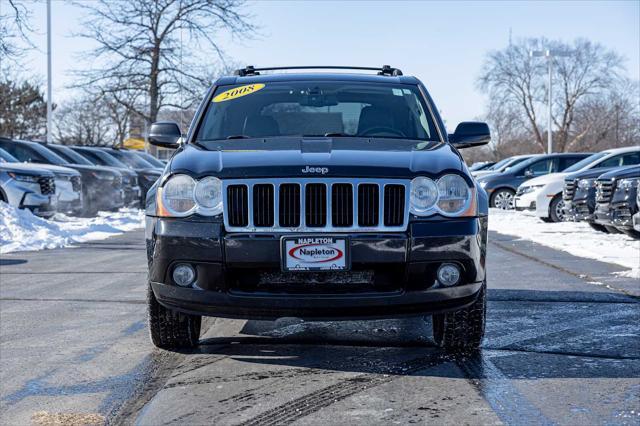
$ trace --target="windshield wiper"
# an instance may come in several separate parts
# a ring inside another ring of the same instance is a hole
[[[251,138],[250,136],[239,134],[241,135],[231,135],[226,137],[227,140],[236,139],[247,139]]]
[[[330,132],[324,134],[324,137],[345,137],[352,136],[343,133],[337,132]]]

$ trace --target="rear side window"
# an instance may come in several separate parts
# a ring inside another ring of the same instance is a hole
[[[545,175],[551,173],[555,171],[556,163],[556,158],[550,158],[548,159],[542,160],[535,162],[528,167],[527,166],[527,171],[532,172],[534,176],[538,176]]]
[[[262,84],[224,86],[218,87],[212,101],[207,107],[207,111],[196,137],[198,141],[244,138],[263,138],[283,136],[344,136],[430,140],[438,140],[434,124],[426,104],[417,86],[411,85],[352,82],[306,81],[269,82]]]
[[[601,163],[597,165],[598,168],[611,167],[616,167],[628,165],[635,165],[640,164],[640,153],[636,152],[621,154],[610,158],[605,160]]]

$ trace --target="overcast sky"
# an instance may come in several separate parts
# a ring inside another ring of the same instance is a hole
[[[505,47],[508,43],[510,31],[514,40],[524,37],[544,37],[569,41],[581,36],[600,43],[625,56],[629,77],[640,79],[640,1],[551,2],[535,1],[461,2],[341,2],[265,1],[247,3],[247,11],[254,15],[254,22],[261,27],[261,34],[252,40],[240,41],[221,35],[222,45],[228,56],[241,63],[259,66],[304,65],[354,65],[375,66],[389,64],[418,77],[426,84],[449,127],[453,129],[458,122],[476,118],[483,113],[486,100],[477,89],[475,83],[487,52]],[[54,102],[61,102],[71,94],[66,87],[73,82],[69,71],[91,65],[91,57],[82,57],[81,52],[91,47],[91,42],[73,37],[72,33],[81,30],[82,11],[67,2],[53,0],[52,6],[53,38]],[[36,74],[46,80],[46,6],[42,3],[29,5],[34,9],[33,24],[40,33],[33,40],[39,49],[31,51],[25,59],[25,78]],[[211,60],[203,56],[202,61]]]

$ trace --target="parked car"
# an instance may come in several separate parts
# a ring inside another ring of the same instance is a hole
[[[0,148],[0,201],[20,209],[30,209],[35,215],[47,218],[52,216],[56,213],[57,199],[55,192],[55,176],[53,172],[36,166],[36,165],[20,163],[16,158]]]
[[[146,194],[151,187],[161,175],[162,169],[153,166],[148,162],[130,151],[105,147],[100,148],[120,161],[125,164],[137,173],[141,192],[141,201],[143,204],[146,197]]]
[[[595,168],[573,173],[566,176],[562,195],[564,203],[564,220],[573,221],[585,221],[594,229],[601,232],[608,232],[604,226],[595,223],[594,214],[596,203],[596,179],[601,175],[615,168]]]
[[[485,170],[493,166],[497,162],[490,161],[487,161],[483,162],[478,162],[474,163],[469,167],[469,171],[473,172],[474,171],[478,171]]]
[[[4,138],[0,138],[0,147],[20,161],[30,163],[37,164],[37,168],[43,168],[49,170],[54,173],[55,177],[57,204],[57,211],[62,213],[75,215],[83,212],[84,205],[83,201],[82,178],[81,174],[72,167],[68,167],[66,161],[48,149],[35,142],[19,141]]]
[[[81,155],[94,165],[105,166],[116,170],[122,174],[123,178],[124,200],[124,204],[129,207],[137,207],[141,205],[140,199],[141,193],[137,174],[126,165],[102,150],[94,147],[74,146],[70,146],[71,149]]]
[[[518,155],[506,158],[485,169],[471,172],[472,176],[476,178],[494,173],[500,173],[504,171],[510,167],[512,167],[535,156],[537,154],[529,154],[525,155]]]
[[[509,167],[502,172],[483,176],[476,178],[481,187],[487,192],[489,196],[490,206],[503,209],[512,209],[515,207],[516,193],[519,186],[529,179],[562,170],[588,156],[590,154],[572,153],[570,154],[552,154],[546,155],[542,154],[533,156],[511,167]],[[522,197],[526,193],[522,192],[516,197]]]
[[[54,144],[45,144],[44,146],[51,150],[66,161],[66,166],[71,167],[77,170],[82,174],[83,182],[84,216],[95,216],[98,211],[105,210],[114,211],[124,206],[124,194],[122,173],[112,168],[94,165],[82,156],[66,146]]]
[[[568,174],[589,169],[617,167],[640,164],[640,147],[630,147],[606,150],[598,153],[593,154],[570,167],[559,173],[553,173],[535,178],[528,181],[523,189],[528,194],[526,198],[522,196],[522,207],[535,207],[534,213],[542,220],[548,222],[559,221],[561,216],[558,216],[557,203],[554,209],[551,209],[551,202],[561,197],[564,186],[564,179]],[[564,211],[560,209],[560,214]],[[535,204],[531,203],[535,200]]]
[[[403,76],[400,70],[383,66],[377,75],[349,73],[261,74],[250,66],[233,76],[219,78],[204,98],[183,145],[179,125],[170,122],[154,123],[149,130],[149,142],[178,150],[147,195],[146,224],[150,289],[148,293],[149,330],[154,345],[166,348],[197,345],[202,316],[272,319],[284,316],[307,318],[364,319],[410,315],[433,315],[434,341],[451,351],[477,350],[484,333],[486,302],[485,259],[487,247],[487,196],[470,175],[457,149],[487,143],[491,137],[486,123],[465,122],[449,136],[425,87],[416,77]]]
[[[637,211],[637,206],[636,201],[638,184],[640,181],[640,166],[632,166],[613,170],[599,176],[596,182],[596,201],[597,203],[594,215],[596,223],[608,227],[613,227],[618,230],[635,238],[640,239],[640,234],[633,227],[632,217]]]

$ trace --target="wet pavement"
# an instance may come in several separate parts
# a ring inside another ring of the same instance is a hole
[[[487,335],[480,355],[452,358],[435,347],[430,339],[431,320],[419,318],[395,320],[308,323],[287,317],[274,322],[206,319],[198,350],[180,353],[153,349],[147,338],[144,297],[146,265],[142,232],[134,232],[100,242],[51,251],[2,255],[0,271],[0,424],[44,424],[62,413],[90,422],[149,425],[170,424],[402,424],[425,423],[488,424],[640,424],[640,282],[611,275],[624,268],[578,257],[492,233],[488,256],[489,294]]]

